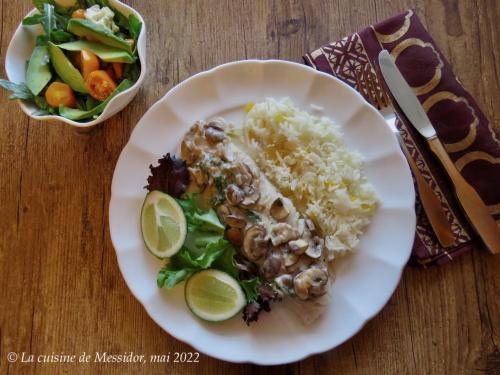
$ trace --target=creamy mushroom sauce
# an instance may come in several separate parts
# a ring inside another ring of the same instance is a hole
[[[281,194],[260,171],[253,159],[232,141],[227,132],[230,128],[222,118],[207,122],[198,121],[184,137],[181,147],[181,156],[188,164],[191,180],[187,193],[198,192],[203,205],[215,207],[221,221],[228,226],[226,235],[244,257],[258,265],[260,274],[264,280],[275,283],[285,294],[301,301],[308,302],[318,300],[328,292],[330,272],[325,261],[324,242],[311,220],[299,214],[292,202]]]

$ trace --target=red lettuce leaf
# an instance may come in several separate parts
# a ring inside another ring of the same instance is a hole
[[[247,325],[251,325],[249,323],[258,321],[259,314],[263,311],[270,312],[271,310],[271,302],[277,302],[282,300],[282,295],[273,285],[266,283],[259,286],[257,290],[257,298],[246,305],[243,311],[243,319]]]
[[[177,198],[180,198],[183,193],[187,190],[190,178],[188,169],[185,161],[167,153],[165,156],[158,160],[158,164],[156,167],[150,166],[151,175],[147,178],[148,185],[144,186],[148,191],[158,190]]]

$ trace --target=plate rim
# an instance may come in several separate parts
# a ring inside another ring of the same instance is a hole
[[[333,346],[324,347],[306,352],[302,355],[284,361],[279,359],[269,360],[258,360],[247,357],[243,359],[233,359],[223,353],[208,352],[203,348],[198,347],[195,342],[191,342],[172,333],[163,327],[147,307],[147,301],[140,298],[132,289],[124,273],[111,228],[112,209],[114,187],[117,182],[116,174],[123,159],[124,152],[141,126],[141,123],[148,114],[153,111],[183,86],[194,80],[210,75],[225,68],[236,65],[269,64],[281,64],[308,71],[308,72],[334,81],[353,93],[358,98],[363,109],[368,110],[385,123],[385,120],[378,110],[368,103],[360,93],[343,81],[333,76],[315,69],[306,65],[291,61],[275,59],[248,59],[228,62],[194,74],[174,86],[155,102],[148,109],[141,117],[132,131],[117,160],[113,174],[108,212],[110,235],[111,240],[121,274],[130,292],[142,306],[150,318],[165,332],[172,337],[192,347],[201,353],[214,358],[234,363],[250,363],[260,365],[274,365],[290,363],[303,360],[311,356],[329,351],[341,345],[359,333],[367,323],[377,315],[387,304],[399,285],[406,265],[410,257],[415,231],[408,240],[407,253],[401,266],[394,265],[399,268],[396,282],[389,294],[372,313],[364,315],[360,325],[350,335]],[[407,179],[411,186],[410,193],[411,202],[410,206],[414,206],[415,200],[415,192],[410,170],[403,153],[398,145],[396,153],[404,162],[403,168]],[[415,211],[411,210],[409,219],[413,229],[416,224],[416,216]],[[397,140],[394,134],[387,127],[388,133],[392,135],[392,142],[397,146]]]

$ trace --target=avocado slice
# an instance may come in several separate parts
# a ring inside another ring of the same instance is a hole
[[[52,78],[52,74],[49,65],[50,59],[48,50],[48,46],[36,46],[33,51],[28,64],[27,73],[26,84],[32,93],[36,96],[40,93],[50,80]]]
[[[92,52],[96,55],[102,60],[106,62],[132,63],[135,61],[134,57],[127,52],[114,47],[98,43],[82,40],[76,40],[78,41],[69,42],[57,45],[58,47],[65,50],[74,51],[80,51],[84,49],[88,50]]]
[[[60,106],[59,111],[60,116],[76,121],[86,119],[98,114],[102,113],[102,112],[111,99],[119,93],[131,87],[134,83],[128,79],[124,79],[117,87],[107,99],[92,109],[87,111]]]
[[[105,27],[85,19],[78,19],[70,19],[67,26],[67,30],[75,35],[89,39],[93,41],[98,41],[106,45],[120,49],[132,54],[132,46],[125,40],[118,37]]]
[[[69,85],[72,89],[81,93],[87,93],[84,80],[80,72],[74,67],[70,61],[65,55],[61,49],[51,42],[48,42],[48,49],[53,67],[62,80]]]

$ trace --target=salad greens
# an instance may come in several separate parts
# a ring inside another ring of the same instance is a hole
[[[204,269],[211,268],[226,272],[237,280],[245,293],[248,303],[257,298],[260,281],[258,277],[248,280],[240,280],[239,272],[234,260],[236,251],[232,244],[224,238],[225,227],[219,220],[215,212],[212,208],[205,210],[199,208],[197,193],[193,194],[184,199],[176,199],[184,212],[187,223],[187,236],[184,244],[180,251],[170,258],[167,263],[159,272],[157,276],[158,287],[172,288],[180,282],[186,279],[194,273]]]
[[[104,101],[99,103],[93,102],[90,106],[86,104],[86,107],[91,107],[90,109],[86,110],[75,109],[63,106],[59,107],[59,114],[64,117],[73,120],[79,120],[95,116],[103,111],[105,107],[111,99],[119,93],[131,87],[134,83],[129,80],[125,78],[117,87],[109,97]],[[86,100],[91,101],[92,99],[91,97]]]
[[[244,258],[225,237],[225,227],[219,220],[216,213],[213,209],[201,209],[199,203],[198,194],[185,195],[190,181],[188,166],[185,161],[169,153],[158,160],[158,166],[150,166],[150,175],[147,180],[148,184],[144,187],[150,191],[158,190],[175,197],[181,208],[186,219],[187,234],[182,247],[177,253],[169,258],[163,268],[157,273],[157,285],[161,288],[172,288],[179,283],[187,279],[196,272],[208,269],[223,271],[235,279],[242,289],[246,298],[246,305],[243,311],[243,319],[248,324],[257,320],[261,311],[270,311],[271,303],[281,298],[274,286],[261,280],[256,265]],[[260,216],[248,208],[244,213],[251,221],[256,222],[261,220]],[[200,163],[200,167],[204,169],[204,163]],[[221,179],[220,184],[225,184]]]
[[[65,7],[59,0],[33,0],[33,5],[37,8],[38,13],[25,17],[22,22],[23,26],[40,25],[45,33],[37,36],[34,50],[27,64],[26,82],[14,83],[0,78],[0,86],[12,92],[10,99],[19,99],[33,103],[39,109],[33,113],[40,116],[53,114],[77,121],[90,121],[101,113],[112,97],[132,86],[140,75],[141,67],[137,52],[137,41],[142,28],[142,23],[134,14],[126,16],[113,7],[107,0],[74,0],[74,4]],[[94,18],[90,12],[108,17],[109,23],[101,24],[99,17]]]
[[[180,198],[186,191],[189,184],[190,175],[185,161],[168,153],[158,160],[158,165],[156,166],[150,165],[150,175],[147,179],[148,183],[145,188],[150,191],[158,190],[168,194],[176,198]]]
[[[4,79],[0,79],[0,86],[10,91],[11,91],[11,96],[10,94],[9,99],[13,100],[17,99],[26,100],[30,100],[34,98],[34,95],[24,83],[14,83]]]

